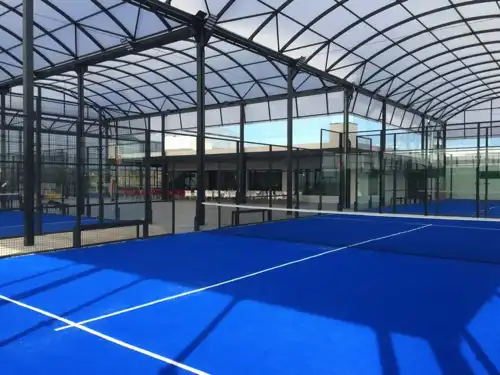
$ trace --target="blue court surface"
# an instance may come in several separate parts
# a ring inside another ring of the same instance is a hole
[[[0,360],[2,375],[27,374],[232,374],[425,375],[498,374],[500,370],[500,265],[499,245],[500,224],[496,222],[361,217],[354,220],[342,220],[334,215],[308,218],[206,232],[171,236],[96,247],[12,258],[0,261]],[[431,253],[438,256],[456,255],[456,260],[423,256]],[[299,243],[307,237],[316,239],[317,244]],[[343,246],[328,246],[332,242]]]
[[[23,236],[24,232],[24,213],[21,211],[0,210],[0,238],[17,237]],[[42,218],[42,233],[54,233],[59,232],[72,231],[75,225],[76,217],[64,215],[43,213]],[[82,218],[82,224],[93,224],[98,223],[98,219],[92,218]]]

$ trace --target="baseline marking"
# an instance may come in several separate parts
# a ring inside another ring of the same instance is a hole
[[[62,322],[72,327],[74,327],[107,341],[128,349],[169,364],[198,375],[208,375],[208,373],[202,371],[175,361],[171,359],[127,343],[84,326],[46,311],[2,295],[0,295],[0,299],[48,317]]]
[[[175,295],[152,301],[125,309],[93,318],[81,321],[75,324],[81,325],[119,315],[168,301],[176,299],[212,289],[228,284],[236,282],[262,274],[320,257],[346,249],[381,240],[405,234],[423,229],[432,226],[432,224],[428,224],[419,227],[368,240],[345,246],[329,250],[313,255],[268,268],[231,279],[207,286],[201,288],[188,291]],[[67,324],[67,325],[55,329],[55,331],[59,331],[70,328],[76,325]]]

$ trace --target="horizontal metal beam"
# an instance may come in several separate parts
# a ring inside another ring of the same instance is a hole
[[[120,46],[98,53],[60,64],[56,66],[42,69],[35,71],[35,80],[42,79],[76,70],[77,66],[92,66],[97,64],[151,49],[180,41],[187,40],[195,35],[192,26],[185,26],[175,30],[162,33],[154,36],[148,37],[134,41],[129,41],[133,49],[129,51],[126,46]],[[0,84],[0,90],[21,85],[23,82],[22,77],[18,77]]]
[[[238,107],[242,105],[256,104],[275,101],[286,100],[287,94],[285,93],[264,97],[266,96],[243,100],[239,100],[217,104],[205,105],[205,110],[221,109],[231,107]],[[134,115],[116,119],[119,121],[126,121],[140,119],[149,116],[153,117],[163,115],[169,115],[196,112],[197,106],[175,110],[168,110],[153,114],[143,115]],[[329,87],[325,87],[297,92],[293,97],[297,98],[343,91],[341,86],[333,86]]]

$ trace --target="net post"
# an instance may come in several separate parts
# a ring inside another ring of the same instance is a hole
[[[379,162],[379,213],[382,213],[385,206],[385,169],[384,156],[386,149],[386,141],[387,119],[387,114],[386,103],[385,99],[382,103],[382,128],[380,134],[380,139]]]
[[[477,134],[476,157],[476,173],[475,180],[476,208],[476,217],[480,217],[480,160],[481,156],[480,153],[481,145],[480,140],[481,130],[480,123],[477,123]]]
[[[42,93],[41,87],[37,87],[36,110],[36,140],[35,144],[36,146],[35,173],[35,179],[36,185],[35,189],[36,195],[36,205],[35,230],[35,234],[40,235],[43,231],[42,208],[43,210],[42,191],[42,138],[41,134],[42,130]]]

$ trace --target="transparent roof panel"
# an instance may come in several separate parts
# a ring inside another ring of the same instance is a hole
[[[484,92],[489,92],[489,96],[498,96],[498,85],[484,79],[484,75],[492,76],[497,74],[500,64],[493,52],[498,51],[500,7],[497,1],[437,0],[433,1],[355,0],[344,1],[336,0],[248,0],[243,2],[226,0],[206,0],[206,9],[218,17],[219,26],[291,57],[306,56],[308,64],[365,87],[433,116],[445,120],[461,110],[460,103],[465,102],[464,106],[473,106],[485,98],[477,90],[472,91],[454,82],[457,78],[468,77],[482,84]],[[196,6],[191,2],[172,0],[173,5],[187,12],[196,12]],[[455,95],[445,95],[451,91]]]
[[[270,119],[280,112],[270,102],[283,99],[286,89],[287,59],[304,57],[308,67],[366,90],[350,106],[356,114],[379,120],[379,100],[371,100],[369,92],[402,104],[393,111],[394,122],[404,127],[414,127],[422,113],[444,122],[460,119],[465,110],[470,117],[479,112],[471,110],[500,96],[500,32],[498,28],[500,9],[499,1],[447,0],[418,1],[372,0],[172,0],[168,6],[163,2],[132,0],[81,0],[76,3],[65,0],[35,0],[35,70],[41,70],[117,48],[124,37],[132,42],[144,40],[159,33],[169,32],[186,25],[180,18],[187,19],[201,11],[217,18],[216,27],[206,49],[206,103],[211,110],[232,103],[259,103],[268,108]],[[193,39],[158,47],[91,66],[85,76],[85,98],[89,114],[96,117],[100,109],[106,118],[149,115],[160,112],[183,113],[196,108],[196,51]],[[22,0],[0,0],[0,86],[20,77],[22,72]],[[294,78],[294,88],[297,93],[296,112],[305,116],[331,112],[332,81],[302,72]],[[64,92],[66,102],[76,99],[76,77],[73,71],[36,81],[39,86],[50,90],[52,97]],[[284,58],[271,58],[245,49],[236,37],[246,38],[250,43],[270,49]],[[305,98],[307,94],[324,96],[321,108],[310,107],[314,100]],[[155,4],[173,12],[153,10]]]

